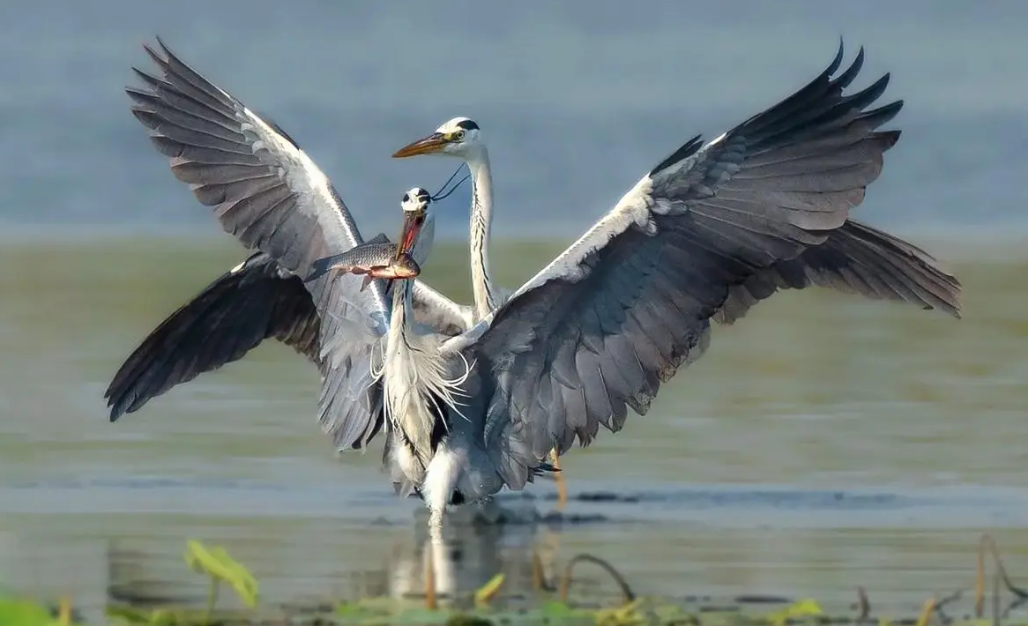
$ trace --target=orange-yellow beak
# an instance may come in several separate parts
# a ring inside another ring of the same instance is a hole
[[[436,132],[426,137],[422,138],[407,145],[398,150],[393,154],[393,158],[403,158],[420,155],[436,153],[442,151],[450,142],[449,137],[442,133]]]
[[[396,257],[398,261],[403,254],[411,254],[416,243],[425,219],[425,211],[405,211],[403,224],[398,242]]]

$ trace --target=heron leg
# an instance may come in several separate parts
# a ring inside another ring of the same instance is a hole
[[[435,538],[434,535],[426,547],[425,567],[424,576],[425,587],[424,591],[426,608],[431,610],[438,609],[438,601],[436,593],[436,578],[434,552],[434,542]],[[432,533],[430,528],[430,535]]]
[[[558,491],[558,502],[557,509],[562,510],[566,507],[567,499],[567,489],[566,482],[560,467],[557,449],[553,448],[550,453],[552,465],[556,471],[554,475]]]
[[[431,540],[435,543],[442,543],[442,524],[443,508],[430,508],[429,523],[429,533]]]
[[[426,608],[431,609],[439,608],[436,591],[436,565],[434,554],[437,546],[443,545],[442,526],[442,508],[430,507],[429,524],[429,542],[427,546],[427,553],[425,577],[425,588]]]

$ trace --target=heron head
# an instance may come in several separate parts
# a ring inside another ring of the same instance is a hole
[[[406,254],[411,254],[424,227],[425,223],[432,219],[431,208],[432,198],[430,193],[425,189],[420,187],[413,187],[405,193],[401,201],[401,207],[404,215],[403,224],[398,242],[397,259]]]
[[[426,154],[453,156],[464,158],[482,146],[481,131],[477,123],[467,117],[456,117],[446,122],[429,135],[413,142],[400,149],[393,154],[393,158],[402,158]]]

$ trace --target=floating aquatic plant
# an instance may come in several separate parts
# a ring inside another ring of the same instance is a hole
[[[194,571],[206,574],[210,580],[210,589],[208,597],[207,612],[208,620],[213,611],[217,600],[220,583],[227,583],[232,587],[245,605],[251,608],[256,606],[258,594],[258,583],[247,568],[235,560],[220,546],[207,547],[197,540],[188,540],[185,561]]]
[[[550,581],[537,572],[533,607],[512,609],[499,599],[506,579],[500,573],[468,595],[451,599],[445,607],[425,599],[363,598],[313,610],[278,609],[266,612],[214,613],[219,585],[229,584],[248,608],[257,606],[258,584],[250,572],[221,548],[189,540],[185,560],[191,568],[211,578],[211,590],[205,610],[177,607],[150,609],[110,606],[107,612],[112,624],[127,626],[196,626],[273,624],[343,626],[523,626],[542,624],[553,626],[826,626],[830,625],[879,626],[1028,626],[1028,618],[1011,616],[1012,610],[1028,601],[1028,591],[1013,585],[993,538],[984,534],[979,542],[977,574],[974,583],[974,605],[966,616],[949,616],[945,611],[961,598],[961,590],[947,596],[927,598],[917,616],[894,617],[873,613],[871,599],[865,588],[857,588],[857,600],[849,613],[827,614],[815,599],[792,600],[780,597],[740,596],[720,607],[705,602],[638,596],[612,564],[592,555],[579,555],[569,560],[558,580]],[[0,626],[84,626],[73,621],[70,600],[63,600],[56,609],[29,600],[0,598]],[[569,596],[579,564],[590,564],[607,572],[619,587],[621,598],[612,606],[581,606]],[[994,562],[991,595],[986,588],[986,556]],[[1001,608],[1001,591],[1011,599],[1006,609]],[[986,617],[986,596],[992,600],[992,616]]]

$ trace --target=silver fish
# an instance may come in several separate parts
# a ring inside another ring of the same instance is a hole
[[[312,264],[312,268],[305,282],[310,282],[331,271],[336,271],[366,276],[362,285],[362,291],[374,278],[395,279],[407,279],[416,277],[420,274],[421,268],[408,253],[398,253],[399,245],[391,243],[365,243],[343,253],[319,259]]]

